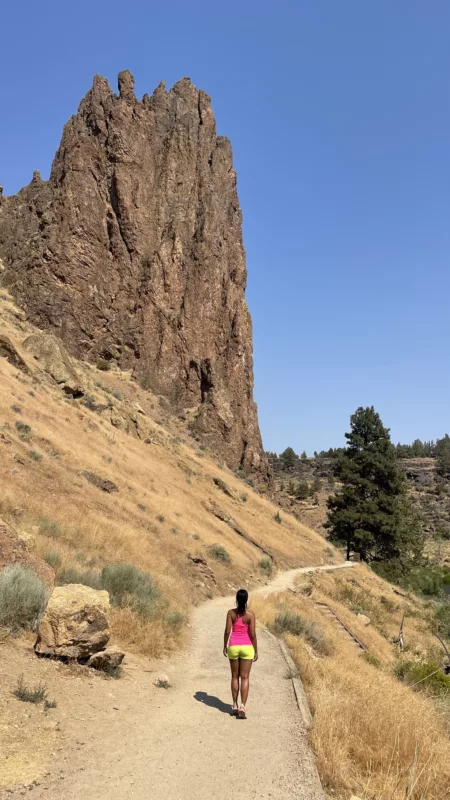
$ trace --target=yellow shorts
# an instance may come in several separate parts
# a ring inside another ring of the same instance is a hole
[[[253,660],[255,655],[254,647],[251,645],[234,645],[228,647],[227,653],[230,660],[235,660],[239,659],[246,660]]]

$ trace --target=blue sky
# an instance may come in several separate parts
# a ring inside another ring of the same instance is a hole
[[[288,445],[310,452],[342,444],[350,414],[360,405],[374,404],[396,441],[434,438],[449,430],[450,392],[450,264],[450,5],[447,0],[376,0],[310,0],[214,4],[198,0],[160,3],[110,0],[80,1],[70,5],[54,0],[3,4],[0,12],[1,48],[0,182],[8,195],[28,183],[35,168],[46,178],[64,125],[92,83],[94,72],[106,75],[115,88],[117,72],[127,67],[134,73],[138,97],[164,79],[169,86],[185,74],[212,96],[218,131],[232,139],[242,209],[249,275],[247,297],[253,318],[255,353],[255,390],[265,448],[280,451]]]

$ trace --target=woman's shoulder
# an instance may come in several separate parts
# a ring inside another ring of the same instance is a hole
[[[255,613],[249,609],[247,609],[247,615],[253,618],[255,618]]]

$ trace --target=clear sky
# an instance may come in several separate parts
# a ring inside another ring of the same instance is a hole
[[[70,4],[55,0],[3,3],[0,12],[0,182],[8,195],[29,181],[35,168],[46,178],[65,123],[91,85],[94,72],[106,75],[115,89],[117,72],[127,67],[134,73],[138,97],[164,79],[169,87],[185,74],[212,96],[218,131],[232,140],[243,214],[249,276],[247,296],[254,323],[255,387],[265,448],[280,451],[288,445],[309,451],[341,445],[350,414],[360,405],[374,404],[396,441],[435,438],[450,429],[450,96],[450,3],[446,0],[267,0],[215,3],[205,1],[78,0]]]

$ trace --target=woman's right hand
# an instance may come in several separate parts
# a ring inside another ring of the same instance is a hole
[[[253,662],[255,663],[258,659],[258,653],[256,652],[254,656]]]

